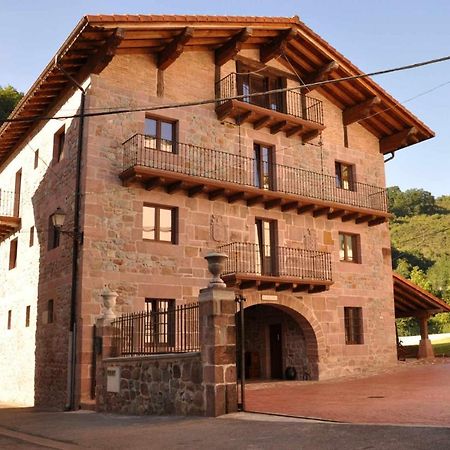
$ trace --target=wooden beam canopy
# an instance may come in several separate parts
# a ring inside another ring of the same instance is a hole
[[[386,137],[380,140],[380,150],[383,154],[391,152],[397,150],[402,147],[407,146],[410,140],[416,138],[417,131],[415,127],[411,127],[400,131],[396,133]]]
[[[238,54],[242,47],[243,43],[247,41],[253,34],[252,28],[248,27],[244,28],[223,45],[215,50],[215,65],[221,66],[234,57]]]
[[[297,34],[296,30],[291,28],[282,32],[275,38],[271,41],[260,48],[260,60],[262,63],[266,63],[272,59],[278,57],[284,52],[289,41],[293,39]]]
[[[374,96],[374,97],[353,106],[346,108],[343,112],[343,125],[347,126],[369,116],[373,108],[381,103],[379,96]]]
[[[332,72],[339,68],[339,64],[334,60],[324,65],[320,68],[314,72],[304,78],[306,84],[315,83],[323,81],[329,78]],[[313,86],[308,88],[310,91],[316,88]]]
[[[167,69],[183,52],[186,44],[191,40],[194,35],[194,29],[191,27],[186,27],[183,31],[164,48],[164,50],[159,53],[158,60],[158,69],[163,70]]]

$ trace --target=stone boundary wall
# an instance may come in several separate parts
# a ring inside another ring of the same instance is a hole
[[[131,357],[104,358],[99,369],[97,383],[97,411],[126,414],[145,415],[205,415],[205,390],[203,382],[203,370],[200,351],[191,353],[154,355]],[[119,368],[120,373],[119,377],[118,392],[108,392],[107,385],[107,370],[113,368]]]

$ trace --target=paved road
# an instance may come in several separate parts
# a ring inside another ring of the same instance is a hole
[[[342,422],[365,424],[395,424],[432,425],[450,427],[450,358],[437,358],[436,360],[425,363],[406,364],[392,371],[369,377],[325,382],[289,382],[258,384],[250,384],[246,392],[246,409],[250,411],[265,412],[326,419]]]
[[[216,419],[204,418],[184,418],[116,416],[86,412],[69,413],[43,412],[36,412],[30,409],[0,409],[0,449],[7,449],[57,449],[64,450],[87,449],[193,449],[197,450],[208,449],[303,449],[307,450],[364,449],[419,449],[448,450],[450,439],[450,428],[427,427],[378,426],[318,423],[293,419],[247,414],[239,414]]]

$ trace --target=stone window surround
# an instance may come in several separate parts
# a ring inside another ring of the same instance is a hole
[[[179,241],[178,235],[179,235],[178,225],[179,217],[178,207],[171,206],[144,202],[142,211],[145,208],[155,208],[155,238],[144,237],[144,224],[142,220],[143,230],[143,240],[151,242],[165,243],[175,245],[177,245]],[[160,225],[159,220],[159,211],[162,209],[171,211],[171,240],[163,240],[159,239],[159,229]]]

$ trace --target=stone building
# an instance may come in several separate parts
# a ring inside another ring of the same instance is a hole
[[[92,400],[93,370],[93,326],[102,309],[100,294],[105,285],[118,292],[117,313],[148,309],[165,310],[176,304],[194,302],[208,279],[203,256],[215,248],[229,255],[224,281],[246,297],[247,350],[245,360],[247,375],[256,378],[282,378],[287,367],[295,367],[299,377],[323,379],[385,367],[396,362],[393,284],[385,191],[384,155],[433,137],[432,131],[368,77],[330,84],[313,84],[363,73],[297,18],[189,16],[126,16],[87,16],[82,19],[11,115],[14,120],[43,115],[47,119],[4,123],[0,130],[0,400],[60,408],[86,405]],[[62,229],[54,226],[56,211],[66,215]],[[105,116],[98,112],[121,110]]]

